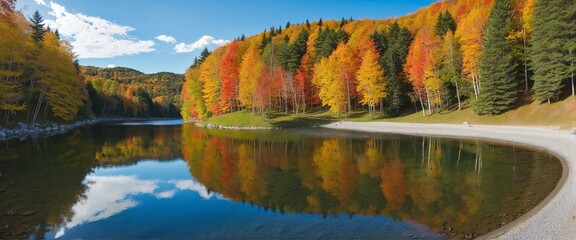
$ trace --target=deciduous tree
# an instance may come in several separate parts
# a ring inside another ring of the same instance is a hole
[[[386,83],[384,80],[384,73],[379,62],[379,57],[374,46],[366,51],[356,77],[357,81],[357,89],[361,96],[360,103],[368,105],[371,119],[372,119],[375,111],[375,107],[379,104],[382,99],[386,97]]]

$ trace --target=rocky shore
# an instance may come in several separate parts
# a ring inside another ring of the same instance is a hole
[[[36,138],[37,137],[48,137],[60,134],[63,134],[75,128],[91,125],[105,121],[107,119],[98,119],[94,118],[89,120],[79,121],[69,124],[43,124],[33,123],[28,125],[23,123],[18,123],[18,128],[14,129],[4,129],[0,128],[0,141],[5,141],[15,139],[24,140],[30,137]]]
[[[194,124],[198,127],[200,127],[210,129],[219,129],[238,130],[276,130],[283,129],[280,127],[244,127],[230,126],[226,126],[210,124],[204,124],[197,122],[191,121],[187,121],[184,123],[190,123]]]

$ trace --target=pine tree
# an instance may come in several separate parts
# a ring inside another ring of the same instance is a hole
[[[393,117],[398,115],[406,100],[407,93],[409,88],[406,83],[403,68],[405,64],[409,49],[412,41],[412,37],[408,29],[401,27],[398,23],[394,23],[387,34],[383,32],[379,34],[380,36],[373,38],[379,51],[381,58],[381,63],[387,79],[387,95],[381,103],[381,112],[387,117]]]
[[[493,115],[501,114],[505,111],[510,109],[518,99],[517,62],[513,55],[511,44],[506,38],[513,30],[512,14],[513,12],[511,0],[496,0],[491,11],[488,21],[483,48],[483,54],[480,60],[481,92],[474,109],[477,114],[484,115],[488,114]]]
[[[550,102],[558,99],[564,84],[564,80],[569,79],[573,75],[572,64],[574,57],[574,43],[575,39],[574,32],[574,3],[569,0],[547,0],[545,1],[536,1],[534,9],[534,19],[532,36],[531,59],[531,66],[534,73],[533,77],[534,83],[534,91],[536,100]]]
[[[456,22],[451,14],[447,11],[443,14],[442,12],[438,17],[437,23],[435,26],[435,34],[439,36],[441,36],[445,35],[448,31],[449,30],[453,30],[451,31],[455,33],[457,25]]]
[[[287,29],[291,27],[291,24],[289,20],[286,24],[285,29]]]
[[[306,19],[306,23],[304,24],[306,24],[306,28],[309,30],[311,26],[311,25],[308,19]]]
[[[40,42],[44,39],[44,34],[46,31],[44,28],[45,24],[43,24],[43,19],[41,15],[40,15],[38,11],[35,11],[32,17],[30,19],[32,29],[33,27],[34,32],[32,36],[35,41]]]
[[[259,46],[259,49],[262,50],[268,45],[268,39],[266,35],[266,31],[265,30],[262,34],[262,38]]]

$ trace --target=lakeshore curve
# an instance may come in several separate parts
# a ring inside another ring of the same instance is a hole
[[[358,131],[390,133],[427,136],[438,136],[473,139],[482,139],[500,142],[518,144],[547,151],[558,157],[562,163],[563,169],[562,177],[553,191],[533,209],[517,219],[498,229],[479,237],[481,239],[573,239],[576,235],[576,176],[574,172],[576,168],[576,136],[567,131],[535,127],[505,126],[437,124],[397,123],[381,122],[338,122],[322,126],[326,128],[352,130]]]

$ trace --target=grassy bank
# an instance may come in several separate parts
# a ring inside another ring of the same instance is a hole
[[[248,127],[280,127],[284,128],[317,126],[337,121],[356,121],[360,122],[369,121],[381,121],[415,123],[432,123],[461,124],[466,121],[470,124],[489,125],[503,125],[536,126],[563,129],[571,129],[576,128],[576,97],[570,97],[566,99],[552,104],[539,104],[535,102],[525,102],[518,107],[503,114],[496,116],[477,116],[470,107],[465,108],[461,110],[447,111],[424,117],[421,112],[416,112],[408,113],[396,118],[387,119],[381,118],[370,120],[368,113],[360,111],[352,112],[346,119],[342,116],[338,118],[333,114],[327,111],[320,111],[302,114],[295,114],[273,113],[271,117],[267,118],[247,111],[241,111],[214,117],[208,119],[201,123],[219,126]]]

